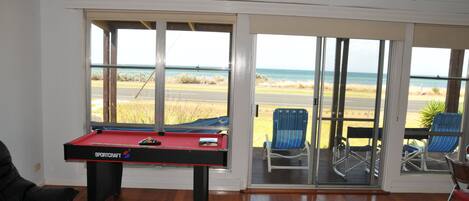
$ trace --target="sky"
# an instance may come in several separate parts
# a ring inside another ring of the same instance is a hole
[[[205,32],[175,31],[167,31],[166,36],[166,65],[173,66],[189,66],[220,67],[227,68],[229,63],[229,33]],[[118,32],[118,39],[117,64],[126,65],[130,64],[141,65],[155,65],[156,61],[156,30],[138,30],[120,29]],[[103,63],[103,54],[102,56],[103,47],[102,30],[93,25],[92,27],[91,50],[92,63]]]
[[[166,31],[166,66],[197,66],[226,68],[229,63],[229,33],[208,32],[172,31]],[[256,59],[255,63],[257,68],[305,70],[314,70],[316,49],[316,37],[306,36],[262,35],[257,35],[256,54]],[[156,30],[129,30],[119,29],[118,34],[118,64],[154,65],[156,60]],[[411,75],[447,76],[450,53],[450,49],[426,48],[416,48],[412,50]],[[376,73],[379,48],[379,40],[367,40],[351,39],[349,54],[349,72],[361,72]],[[102,53],[103,47],[102,30],[92,24],[91,51],[91,57],[92,63],[102,63],[103,57]],[[333,70],[335,50],[335,39],[328,38],[326,44],[326,71]],[[466,50],[464,69],[463,75],[466,75],[469,57],[469,51]],[[386,48],[386,59],[388,55],[388,48]]]
[[[288,67],[292,69],[307,70],[314,70],[316,53],[316,37],[306,36],[292,36],[270,35],[263,35],[257,35],[256,56],[256,67],[261,68],[281,69]],[[350,72],[372,72],[376,73],[378,63],[379,41],[369,40],[355,40],[350,41],[348,68]],[[335,39],[329,38],[326,42],[326,71],[331,71],[334,69],[335,55],[335,48],[336,44]]]

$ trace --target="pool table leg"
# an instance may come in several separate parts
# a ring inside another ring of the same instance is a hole
[[[88,201],[103,201],[112,196],[119,196],[121,191],[122,171],[122,163],[98,162],[87,162],[87,191]]]
[[[194,166],[194,171],[193,192],[193,200],[196,201],[208,201],[209,189],[208,191],[209,183],[209,167],[205,166]]]

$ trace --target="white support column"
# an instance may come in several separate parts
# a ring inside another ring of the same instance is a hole
[[[468,108],[469,102],[469,81],[466,81],[464,87],[465,85],[464,105],[463,112],[462,131],[463,133],[461,139],[460,146],[459,151],[460,149],[459,158],[460,160],[464,160],[467,156],[466,155],[466,148],[469,144],[469,118],[469,106]],[[469,71],[468,71],[465,76],[469,78]],[[467,58],[468,55],[467,54],[465,58]],[[468,63],[468,69],[469,67],[469,61]]]
[[[393,41],[391,45],[390,58],[391,59],[388,70],[386,98],[386,102],[384,130],[384,159],[380,169],[382,170],[382,188],[387,191],[392,191],[393,178],[394,180],[400,176],[400,165],[402,148],[404,137],[405,125],[408,101],[408,94],[409,90],[411,55],[413,39],[414,24],[408,24],[406,28],[406,36],[405,41]]]
[[[252,80],[253,66],[251,65],[252,45],[252,37],[249,32],[249,16],[245,14],[238,14],[235,29],[235,34],[234,45],[235,49],[234,54],[234,63],[232,71],[233,78],[232,81],[231,112],[231,132],[230,145],[231,149],[230,153],[231,157],[231,168],[234,175],[240,175],[240,189],[245,189],[248,183],[247,178],[248,178],[249,160],[250,139],[253,128],[253,119],[252,115],[253,101],[253,93]]]
[[[312,161],[308,175],[308,184],[313,184],[317,187],[319,172],[319,164],[320,146],[321,125],[322,101],[323,97],[322,93],[323,79],[323,72],[325,65],[326,37],[317,37],[316,44],[315,66],[314,89],[314,94],[312,120],[312,128],[311,143],[312,149],[311,154],[309,160]]]
[[[251,80],[250,78],[251,84],[250,82],[251,88],[251,119],[252,123],[251,126],[251,130],[248,141],[249,151],[248,156],[249,154],[248,161],[248,167],[247,186],[253,185],[252,184],[252,175],[253,145],[252,147],[253,142],[254,128],[253,129],[254,123],[254,118],[256,118],[256,110],[257,104],[255,100],[256,69],[257,47],[257,35],[255,34],[250,34],[251,40],[251,53],[250,64],[251,68],[250,73]],[[268,158],[267,153],[264,153],[264,158]]]
[[[385,148],[383,174],[383,190],[393,192],[411,192],[434,193],[445,193],[450,191],[451,185],[451,180],[449,174],[434,174],[430,173],[420,174],[401,174],[400,167],[401,169],[402,150],[405,128],[410,78],[410,69],[412,53],[413,33],[413,24],[408,24],[406,31],[406,37],[405,41],[394,42],[391,53],[392,57],[391,66],[388,73],[388,92],[386,98],[388,98],[388,103],[385,116]]]
[[[83,29],[85,33],[83,48],[85,48],[85,59],[84,57],[85,65],[85,102],[84,100],[86,110],[85,112],[85,116],[84,131],[87,133],[91,131],[91,70],[91,44],[91,20],[87,19],[85,12],[81,11],[83,12],[83,21],[85,22],[83,25]]]

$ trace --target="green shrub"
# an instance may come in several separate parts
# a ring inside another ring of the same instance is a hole
[[[187,74],[179,74],[173,78],[172,79],[175,83],[182,84],[205,84],[212,85],[221,84],[225,82],[226,81],[225,77],[221,76],[198,76]]]
[[[257,73],[256,74],[256,82],[265,82],[269,81],[269,77],[265,75]]]
[[[91,80],[103,80],[103,74],[101,73],[92,73],[91,76]]]
[[[149,79],[150,74],[153,78],[153,75],[149,73],[128,73],[122,72],[124,73],[118,72],[117,75],[117,81],[130,81],[143,82]],[[103,80],[103,72],[99,72],[99,71],[97,72],[92,72],[91,75],[91,80]]]
[[[432,124],[433,119],[437,114],[445,111],[445,103],[440,101],[430,101],[432,102],[428,102],[423,109],[419,112],[420,114],[420,125],[426,128],[430,128]]]
[[[192,75],[186,74],[179,74],[181,75],[177,75],[176,80],[177,83],[186,84],[200,84],[201,82],[201,80],[197,77]]]

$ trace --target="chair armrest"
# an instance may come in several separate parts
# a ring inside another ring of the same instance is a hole
[[[338,138],[340,137],[337,137],[333,140],[335,140],[335,145],[336,143],[335,148],[337,148],[342,149],[347,147],[348,145],[348,143],[347,138],[342,137]]]
[[[311,147],[311,145],[306,139],[304,145],[305,143],[305,146]]]
[[[342,137],[338,138],[340,137],[337,137],[336,140],[338,144],[344,144],[344,145],[348,144],[348,138]]]

